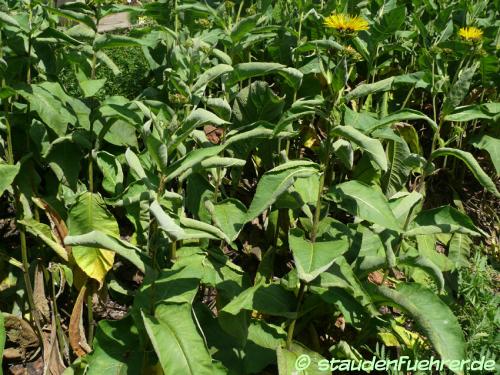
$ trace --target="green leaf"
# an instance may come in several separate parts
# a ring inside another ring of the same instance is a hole
[[[11,186],[20,170],[20,165],[19,163],[15,165],[1,164],[0,165],[0,196],[2,195],[7,188]]]
[[[234,70],[230,73],[227,82],[227,86],[230,87],[241,81],[247,80],[247,79],[276,73],[284,77],[288,84],[294,88],[298,88],[300,86],[302,79],[302,73],[296,69],[290,68],[278,63],[262,62],[251,62],[249,63],[241,63],[234,66]]]
[[[96,331],[93,343],[93,352],[85,357],[88,366],[85,373],[88,375],[102,375],[112,370],[113,375],[122,375],[143,373],[145,365],[144,361],[147,356],[145,352],[140,349],[140,342],[137,329],[131,316],[128,316],[120,320],[104,320],[100,321]]]
[[[0,24],[3,24],[19,28],[21,28],[21,26],[15,18],[4,12],[0,12]]]
[[[85,234],[79,235],[73,235],[65,237],[64,242],[66,245],[97,249],[96,251],[101,251],[98,249],[105,249],[116,253],[129,261],[139,269],[142,273],[147,273],[149,265],[151,261],[142,251],[129,243],[121,240],[112,235],[95,230]],[[92,253],[87,256],[91,257]]]
[[[97,51],[108,48],[138,47],[146,45],[145,40],[143,39],[134,38],[122,35],[115,35],[107,33],[100,36],[95,39],[93,47]]]
[[[21,224],[25,226],[28,231],[33,235],[40,238],[42,240],[57,253],[60,257],[66,261],[70,260],[69,259],[67,250],[59,243],[55,240],[52,234],[51,228],[47,225],[39,222],[33,219],[26,219],[17,221]]]
[[[102,89],[106,82],[106,78],[102,78],[104,79],[86,80],[79,81],[80,88],[81,88],[86,98],[95,96],[96,95],[98,91]]]
[[[261,120],[264,121],[272,122],[278,119],[282,113],[285,104],[283,98],[278,97],[271,89],[267,82],[257,81],[241,90],[236,97],[233,106],[233,112],[236,126],[241,126],[256,122]]]
[[[438,208],[423,211],[418,214],[410,225],[409,229],[404,235],[408,237],[418,235],[445,233],[452,233],[456,232],[476,236],[485,235],[483,231],[477,228],[468,216],[449,206],[443,206]]]
[[[243,18],[234,25],[231,31],[231,40],[235,43],[239,42],[242,38],[252,32],[252,30],[256,27],[258,19],[262,16],[259,14],[255,14],[255,15]]]
[[[256,285],[243,291],[222,309],[221,312],[236,316],[242,310],[255,310],[265,314],[276,316],[280,316],[292,319],[296,317],[296,299],[293,293],[286,290],[280,285],[276,284],[268,285]]]
[[[319,166],[315,163],[309,161],[300,160],[296,161],[290,161],[272,169],[265,173],[260,180],[257,186],[256,192],[249,208],[247,212],[246,221],[247,222],[252,220],[272,205],[280,195],[293,185],[295,179],[300,178],[308,177],[319,172]]]
[[[386,196],[391,197],[404,188],[412,169],[405,163],[406,159],[410,156],[410,150],[406,142],[402,139],[397,141],[393,140],[389,141],[389,145],[387,151],[390,164],[387,172],[382,175],[381,186]]]
[[[118,225],[114,217],[107,209],[103,200],[99,195],[88,192],[85,192],[78,197],[74,206],[69,210],[68,219],[68,228],[71,236],[86,234],[93,231],[97,230],[111,236],[118,237],[119,233]],[[114,252],[107,250],[92,247],[82,246],[76,246],[72,248],[72,254],[77,264],[89,277],[93,278],[102,283],[107,273],[112,267],[114,259]]]
[[[292,374],[297,375],[318,375],[327,373],[330,368],[329,360],[327,360],[319,354],[309,349],[303,345],[297,342],[292,342],[289,349],[283,346],[279,346],[277,349],[277,353],[278,371],[279,375],[288,375]],[[319,366],[321,362],[323,366]]]
[[[471,139],[470,143],[475,147],[479,149],[486,150],[489,154],[492,162],[498,175],[500,175],[500,139],[486,134],[475,136]]]
[[[445,117],[445,121],[461,122],[465,122],[477,119],[497,120],[500,116],[500,103],[495,102],[493,103],[485,103],[481,104],[464,106],[456,108],[453,113],[450,114]]]
[[[204,125],[209,124],[215,126],[221,126],[229,124],[228,122],[220,118],[216,115],[202,108],[197,108],[189,114],[187,118],[184,121],[181,127],[176,132],[175,136],[169,141],[168,145],[169,151],[173,150],[181,143],[191,134],[193,130]]]
[[[468,259],[473,243],[471,239],[468,235],[460,233],[454,233],[449,243],[448,255],[448,259],[454,264],[455,269],[463,267],[468,267],[469,263]]]
[[[171,164],[167,170],[166,176],[166,180],[170,181],[175,178],[189,170],[193,168],[204,160],[210,157],[214,156],[218,154],[224,150],[224,146],[215,146],[193,150],[184,157]]]
[[[74,191],[76,191],[81,162],[83,155],[78,146],[70,139],[66,137],[61,137],[52,142],[47,152],[46,160],[58,179],[60,181],[69,187]]]
[[[451,113],[461,103],[468,93],[472,79],[478,67],[478,64],[475,64],[471,67],[465,68],[460,71],[458,75],[458,79],[454,82],[444,99],[442,110],[442,116],[445,116]]]
[[[500,193],[497,189],[495,184],[488,175],[481,167],[472,154],[468,152],[456,149],[450,148],[440,148],[433,152],[430,157],[430,160],[443,156],[453,156],[463,161],[481,185],[485,187],[486,189],[497,197],[500,197]]]
[[[107,152],[103,151],[99,151],[96,156],[97,165],[101,171],[103,176],[102,187],[108,192],[112,194],[116,194],[121,192],[123,188],[124,177],[121,165],[118,161],[115,156]]]
[[[334,200],[340,208],[359,218],[386,228],[401,232],[401,228],[392,211],[385,196],[380,191],[375,188],[355,180],[333,186],[327,195]]]
[[[160,228],[174,241],[184,238],[186,234],[182,228],[167,214],[156,200],[151,203],[150,207],[150,211],[157,220]]]
[[[237,238],[244,225],[246,216],[246,207],[237,199],[230,198],[220,202],[215,203],[215,204],[208,200],[207,200],[205,204],[211,215],[213,223],[220,229],[233,241]]]
[[[338,231],[338,236],[332,238],[332,240],[312,242],[304,238],[304,232],[297,228],[289,230],[289,244],[292,251],[299,278],[308,284],[332,265],[335,259],[347,251],[349,246],[348,238],[342,233]]]
[[[193,375],[209,375],[213,374],[212,360],[202,337],[198,331],[197,326],[193,320],[191,308],[190,304],[162,304],[157,307],[153,316],[146,315],[143,311],[142,315],[147,333],[159,359],[165,375],[176,375],[180,374]]]
[[[72,10],[68,9],[59,8],[45,7],[48,11],[52,13],[86,25],[95,31],[97,31],[97,27],[95,22],[92,17],[86,14]]]
[[[145,141],[149,154],[154,161],[157,167],[163,175],[167,172],[168,166],[168,149],[166,145],[159,139],[153,134],[149,134],[144,137],[146,142]]]
[[[419,111],[411,109],[404,109],[392,113],[389,115],[384,117],[370,125],[368,131],[371,132],[380,128],[389,125],[402,121],[419,120],[423,120],[427,122],[435,132],[438,127],[436,123],[429,117],[423,113]]]
[[[232,71],[234,69],[230,65],[224,64],[218,64],[202,73],[198,78],[195,84],[193,85],[192,90],[193,93],[197,93],[200,90],[204,90],[207,84],[221,76],[227,73]]]
[[[405,311],[415,320],[421,331],[430,341],[443,360],[461,360],[465,358],[465,342],[463,332],[456,318],[448,306],[437,296],[431,291],[420,284],[410,283],[399,283],[395,289],[390,289],[384,286],[378,286],[378,291],[389,301]]]
[[[367,136],[356,129],[350,126],[337,126],[332,130],[332,134],[343,137],[354,143],[364,150],[380,167],[383,171],[387,171],[388,165],[386,155],[383,147],[380,141]]]

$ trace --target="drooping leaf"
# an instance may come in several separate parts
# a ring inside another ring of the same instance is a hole
[[[333,134],[344,137],[357,145],[370,155],[370,156],[380,167],[385,172],[388,168],[387,158],[386,156],[384,150],[380,141],[367,136],[358,130],[352,127],[348,126],[336,126],[332,131]]]
[[[308,177],[319,172],[319,168],[317,164],[309,161],[291,161],[267,171],[262,177],[257,185],[257,189],[251,204],[247,212],[246,219],[247,222],[252,220],[260,214],[275,202],[277,198],[291,186],[297,178]]]
[[[197,326],[193,320],[191,308],[190,304],[162,304],[156,308],[153,316],[142,314],[146,330],[161,364],[165,375],[175,375],[179,374],[194,375],[209,375],[213,374],[213,370],[211,358],[204,341],[198,330]]]
[[[98,251],[103,248],[110,251],[101,256],[107,257],[109,252],[114,252],[118,254],[129,261],[139,269],[142,273],[146,273],[152,261],[139,249],[128,243],[117,238],[116,236],[101,232],[99,230],[95,230],[88,233],[80,235],[75,235],[67,236],[64,241],[66,245],[77,246],[81,246],[87,248],[93,248]]]
[[[452,233],[456,232],[478,236],[484,234],[484,232],[477,228],[468,216],[449,206],[443,206],[438,208],[422,211],[417,215],[409,227],[409,230],[404,234],[409,237],[417,235],[421,235],[443,233]]]
[[[457,319],[447,305],[434,293],[430,290],[419,284],[413,283],[399,283],[395,289],[390,289],[384,286],[378,286],[378,292],[384,296],[390,303],[394,303],[405,311],[415,320],[422,332],[430,341],[443,360],[462,360],[465,356],[465,341],[463,333]]]
[[[495,168],[497,175],[500,175],[500,139],[487,134],[483,134],[474,138],[469,142],[475,147],[487,151]]]
[[[392,211],[385,196],[379,191],[374,188],[355,180],[354,180],[333,186],[327,195],[336,202],[338,206],[353,215],[369,222],[400,232],[401,228]]]
[[[432,160],[438,157],[445,156],[453,156],[461,160],[469,169],[481,185],[485,187],[486,189],[497,197],[500,197],[500,193],[497,189],[495,184],[488,175],[481,167],[477,161],[471,153],[462,150],[451,148],[439,148],[431,154],[430,159]]]

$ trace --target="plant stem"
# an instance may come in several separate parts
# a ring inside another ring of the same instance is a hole
[[[290,350],[296,323],[297,319],[293,319],[288,329],[287,340],[287,348]],[[301,280],[298,296],[297,311],[297,315],[300,311],[300,310],[305,291],[305,287],[306,287],[305,283]]]

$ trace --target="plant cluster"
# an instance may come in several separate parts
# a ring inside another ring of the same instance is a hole
[[[59,6],[44,0],[0,0],[0,352],[5,372],[17,367],[46,374],[166,374],[316,374],[321,359],[399,358],[428,359],[432,355],[448,361],[465,359],[477,354],[477,341],[468,350],[460,319],[453,313],[455,305],[480,299],[492,322],[497,292],[477,292],[484,279],[467,275],[472,244],[488,243],[494,255],[498,246],[500,150],[498,87],[499,83],[500,2],[484,0],[410,0],[325,1],[321,0],[153,1],[134,6],[99,0],[75,1]],[[104,17],[126,11],[137,24],[127,32],[98,33],[98,24]],[[307,354],[312,362],[308,369],[296,372],[297,359]],[[479,321],[467,327],[467,334],[485,333]],[[474,269],[487,266],[474,258]],[[480,201],[480,207],[472,207],[468,202]]]

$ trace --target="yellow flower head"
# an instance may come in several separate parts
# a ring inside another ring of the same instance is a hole
[[[363,18],[359,16],[351,16],[347,14],[333,14],[325,19],[324,24],[326,27],[335,29],[342,32],[357,32],[363,30],[368,30],[369,26],[368,22]]]
[[[474,41],[478,41],[482,39],[483,33],[484,32],[480,29],[475,27],[463,27],[465,28],[460,28],[459,33],[460,36],[466,40]]]

